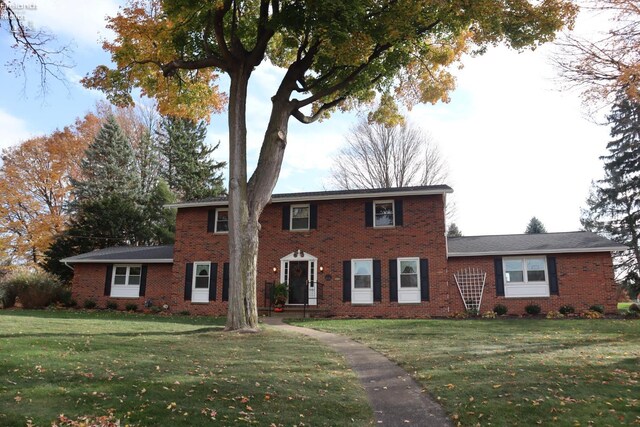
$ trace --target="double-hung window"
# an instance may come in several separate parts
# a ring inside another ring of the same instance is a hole
[[[400,258],[397,260],[398,264],[398,303],[420,303],[420,271],[419,258]]]
[[[394,203],[391,199],[386,201],[376,201],[373,203],[374,227],[392,227],[395,225],[394,210]]]
[[[373,304],[373,259],[353,259],[351,262],[351,271],[352,275],[351,280],[352,285],[351,296],[353,304]]]
[[[302,205],[291,205],[290,220],[290,230],[310,230],[310,204],[304,204]]]
[[[218,208],[220,209],[216,209],[215,220],[215,233],[228,233],[229,229],[229,222],[228,209],[222,209]]]
[[[505,289],[505,297],[544,297],[549,296],[549,284],[546,257],[510,257],[503,259],[503,265]]]
[[[195,262],[193,270],[192,293],[191,302],[209,302],[209,289],[210,283],[211,263],[209,262]]]
[[[111,288],[111,297],[136,298],[139,296],[140,286],[142,273],[142,269],[140,265],[114,265],[113,270]]]

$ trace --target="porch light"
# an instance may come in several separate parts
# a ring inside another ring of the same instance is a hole
[[[273,268],[273,272],[276,273],[277,273],[277,268],[275,265]]]
[[[324,267],[322,265],[319,267],[319,271],[322,272],[324,271]]]

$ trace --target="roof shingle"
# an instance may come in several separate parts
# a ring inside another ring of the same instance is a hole
[[[448,238],[448,256],[455,257],[494,255],[513,255],[559,253],[596,252],[621,251],[627,248],[624,246],[591,232],[580,231],[576,232],[570,232],[535,234],[501,235],[475,236]]]
[[[106,263],[129,262],[140,262],[169,263],[173,263],[173,245],[165,245],[163,246],[121,246],[108,248],[94,251],[62,259],[61,262],[70,263]]]

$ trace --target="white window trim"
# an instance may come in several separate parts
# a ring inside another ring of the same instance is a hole
[[[398,301],[399,304],[415,304],[421,302],[421,277],[420,262],[420,258],[416,257],[402,257],[397,259],[397,279]],[[419,285],[415,288],[402,288],[401,285],[401,261],[414,261],[417,267],[416,271],[417,277],[417,283]],[[404,301],[402,300],[401,293],[408,294],[416,294],[414,298],[410,300]]]
[[[292,204],[294,205],[290,205],[290,213],[289,218],[290,216],[289,230],[292,231],[306,231],[310,230],[310,226],[311,214],[310,204]],[[296,208],[305,208],[306,206],[308,214],[307,221],[307,227],[305,228],[293,228],[293,209]]]
[[[503,280],[506,298],[515,298],[550,297],[548,265],[548,261],[546,256],[537,256],[508,257],[503,257],[502,261],[503,265]],[[545,281],[535,281],[529,282],[526,265],[528,259],[542,259],[544,263]],[[507,276],[506,261],[510,260],[516,260],[521,261],[523,270],[523,281],[519,282],[507,282]]]
[[[373,227],[376,228],[391,228],[395,227],[395,222],[396,218],[395,213],[395,202],[392,198],[388,200],[377,200],[373,202]],[[376,205],[381,204],[387,204],[390,203],[392,207],[392,224],[390,225],[376,225]]]
[[[367,259],[351,259],[351,301],[352,305],[368,305],[373,304],[373,289],[374,285],[373,266],[373,258]],[[370,288],[355,288],[355,262],[359,261],[365,261],[370,263],[370,284],[371,284]],[[358,294],[365,294],[370,293],[370,297],[365,301],[354,301],[354,296]]]
[[[229,218],[228,214],[229,210],[228,208],[220,208],[215,210],[215,219],[214,232],[220,234],[228,234],[228,230],[218,230],[218,212],[223,211],[227,212],[227,228],[229,224],[228,220]]]
[[[212,274],[210,261],[197,261],[193,263],[192,284],[192,295],[191,302],[200,303],[209,303],[209,292],[211,280],[211,274]],[[209,274],[206,288],[196,288],[196,280],[198,268],[196,268],[200,265],[209,265]]]
[[[130,276],[130,269],[136,267],[140,268],[140,283],[142,280],[142,264],[114,264],[112,267],[111,288],[110,297],[115,298],[138,298],[139,294],[140,284],[135,285],[129,284]],[[116,270],[119,267],[126,268],[126,273],[125,284],[115,284]]]

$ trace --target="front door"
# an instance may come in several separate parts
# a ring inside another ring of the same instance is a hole
[[[289,261],[289,279],[288,283],[289,287],[288,302],[290,304],[304,304],[309,270],[309,261]]]

